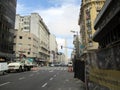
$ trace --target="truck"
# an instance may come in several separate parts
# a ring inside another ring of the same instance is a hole
[[[8,70],[9,72],[14,71],[20,72],[23,71],[30,71],[32,67],[33,68],[35,65],[33,62],[33,60],[28,58],[29,59],[25,58],[21,58],[23,59],[17,59],[13,62],[10,62],[8,65]]]
[[[22,61],[23,64],[24,62],[24,70],[26,71],[30,71],[31,69],[32,68],[36,65],[33,63],[33,59],[29,58],[25,59],[25,57]]]

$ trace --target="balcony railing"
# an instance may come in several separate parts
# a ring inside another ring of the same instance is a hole
[[[94,23],[94,27],[95,26],[103,14],[106,10],[109,5],[113,0],[106,0],[106,1],[100,12],[97,17]]]

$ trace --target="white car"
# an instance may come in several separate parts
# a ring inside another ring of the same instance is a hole
[[[72,66],[72,61],[68,62],[68,67],[71,66]]]
[[[49,65],[52,67],[54,67],[54,64]]]
[[[19,72],[24,71],[24,64],[20,62],[12,62],[8,64],[8,71],[10,72],[11,71],[15,71]]]

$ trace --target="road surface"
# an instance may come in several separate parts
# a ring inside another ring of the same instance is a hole
[[[80,80],[76,79],[73,78],[73,73],[67,71],[67,67],[41,67],[37,69],[32,71],[27,72],[15,73],[8,73],[10,74],[0,76],[0,90],[85,90],[85,87],[84,87],[82,82]]]

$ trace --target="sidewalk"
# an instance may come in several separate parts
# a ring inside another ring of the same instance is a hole
[[[80,80],[76,78],[72,78],[70,82],[69,83],[70,87],[72,85],[74,87],[69,90],[87,90],[85,88],[85,84]]]
[[[62,87],[64,87],[59,90],[86,90],[85,87],[84,81],[83,83],[80,79],[76,78],[74,78],[74,73],[72,72],[68,72],[67,75],[67,77],[64,81],[64,85],[61,84]]]

